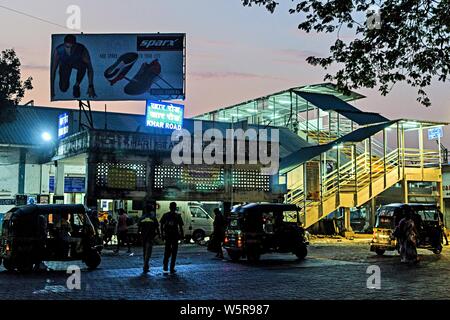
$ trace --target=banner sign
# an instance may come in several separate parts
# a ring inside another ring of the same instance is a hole
[[[434,127],[436,128],[432,128],[428,129],[428,139],[431,140],[436,140],[443,137],[443,128],[441,127]]]
[[[64,177],[64,193],[84,193],[85,191],[85,177]],[[54,194],[55,190],[55,180],[54,176],[50,176],[49,179],[49,192]]]
[[[180,130],[183,124],[184,110],[184,105],[164,102],[154,101],[147,101],[146,112],[146,126],[158,128],[168,129],[175,130]]]
[[[63,138],[68,134],[69,130],[69,114],[67,113],[62,113],[64,114],[60,114],[58,118],[58,137],[59,139]]]
[[[81,100],[104,101],[127,100],[160,100],[185,99],[185,34],[157,34],[52,34],[52,40],[50,78],[51,100]]]

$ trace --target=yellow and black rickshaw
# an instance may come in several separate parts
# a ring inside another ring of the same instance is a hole
[[[395,203],[382,206],[377,210],[375,225],[370,250],[375,252],[379,255],[383,255],[387,251],[400,250],[397,241],[393,236],[393,232],[405,215],[405,210],[412,210],[413,214],[413,220],[418,231],[417,248],[430,249],[436,254],[440,254],[442,250],[441,235],[441,229],[439,221],[439,212],[436,204],[418,203],[407,204],[399,203]]]
[[[89,209],[82,205],[73,205],[55,204],[53,205],[30,205],[14,207],[6,213],[3,221],[0,245],[0,261],[8,271],[16,270],[23,272],[31,271],[43,261],[64,261],[81,260],[91,269],[97,268],[101,261],[100,253],[103,247],[95,245],[95,230],[88,216]]]

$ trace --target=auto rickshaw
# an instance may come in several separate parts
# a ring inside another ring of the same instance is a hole
[[[290,252],[294,254],[300,259],[306,258],[307,252],[307,243],[304,230],[301,226],[298,207],[296,205],[263,203],[262,204],[253,203],[233,208],[228,224],[224,241],[224,247],[232,260],[236,261],[245,256],[250,261],[255,261],[259,260],[261,254],[273,252],[286,253]]]
[[[82,260],[89,269],[95,269],[101,262],[100,254],[102,247],[95,244],[95,230],[88,216],[88,209],[83,205],[74,205],[55,204],[51,205],[30,205],[14,207],[6,213],[3,221],[0,245],[0,259],[7,270],[11,271],[15,269],[22,272],[30,272],[43,261],[65,261]]]
[[[376,215],[376,218],[370,250],[375,252],[379,255],[383,255],[387,251],[400,250],[397,241],[392,235],[395,229],[404,217],[405,210],[408,206],[413,212],[413,217],[418,233],[417,248],[430,249],[436,254],[440,254],[442,250],[441,237],[441,228],[439,222],[438,209],[435,204],[424,204],[414,203],[410,204],[394,203],[379,208]]]

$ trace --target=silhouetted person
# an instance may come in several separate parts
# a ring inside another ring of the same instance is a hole
[[[127,253],[131,253],[131,243],[129,239],[128,238],[128,223],[127,225],[128,216],[123,208],[118,209],[119,214],[117,230],[117,246],[116,253],[118,253],[119,252],[121,243],[126,242],[127,244],[128,249]]]
[[[153,204],[148,204],[145,209],[144,213],[139,220],[138,225],[138,229],[140,234],[142,238],[143,252],[144,265],[143,266],[143,272],[145,273],[149,272],[149,261],[151,257],[152,253],[153,243],[154,239],[157,234],[159,235],[159,226],[158,222],[156,218],[156,214],[155,209]]]
[[[169,259],[171,256],[170,270],[171,274],[176,272],[175,267],[176,259],[178,248],[178,241],[184,238],[183,223],[181,215],[176,211],[177,207],[176,202],[170,202],[170,211],[164,214],[161,219],[160,223],[161,227],[161,235],[163,240],[165,240],[165,248],[163,264],[163,272],[166,273],[168,272],[168,265]]]
[[[444,239],[445,239],[446,245],[450,244],[448,242],[447,236],[445,232],[445,226],[443,213],[439,210],[438,211],[438,216],[439,226],[441,231],[441,235],[440,240],[442,244]]]
[[[400,246],[400,254],[402,263],[407,262],[418,262],[417,245],[418,231],[413,217],[414,213],[410,207],[405,207],[405,212],[404,217],[394,231],[393,235],[398,239]]]
[[[214,227],[213,234],[213,240],[215,243],[216,247],[218,251],[216,255],[216,257],[221,258],[223,259],[224,257],[222,249],[222,244],[225,237],[225,219],[222,213],[219,208],[215,208],[214,211],[215,217],[213,227]]]

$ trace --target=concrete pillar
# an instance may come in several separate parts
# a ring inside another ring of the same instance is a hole
[[[90,155],[91,156],[87,156],[85,161],[86,167],[85,191],[85,195],[84,204],[88,207],[97,207],[96,186],[96,162],[94,158]]]
[[[231,212],[232,204],[232,203],[227,201],[223,203],[223,208],[224,212],[223,213],[225,217],[229,217]]]
[[[25,174],[26,162],[26,158],[27,150],[23,148],[20,148],[18,171],[18,194],[24,194],[25,190]]]
[[[408,195],[408,181],[405,179],[404,178],[401,182],[402,189],[403,203],[407,203],[409,202]]]
[[[63,196],[64,194],[64,163],[58,161],[56,165],[55,171],[55,177],[54,181],[55,185],[54,188],[54,192],[55,196]]]
[[[371,199],[370,206],[370,212],[369,223],[370,227],[374,227],[375,223],[376,213],[376,199],[375,197]]]
[[[443,194],[443,185],[442,181],[438,182],[437,183],[437,190],[439,194],[438,204],[441,211],[444,215],[445,215],[444,201]],[[445,220],[445,216],[444,217],[444,222]]]
[[[352,232],[352,230],[350,220],[350,208],[346,208],[348,207],[344,208],[344,227],[346,232]]]

